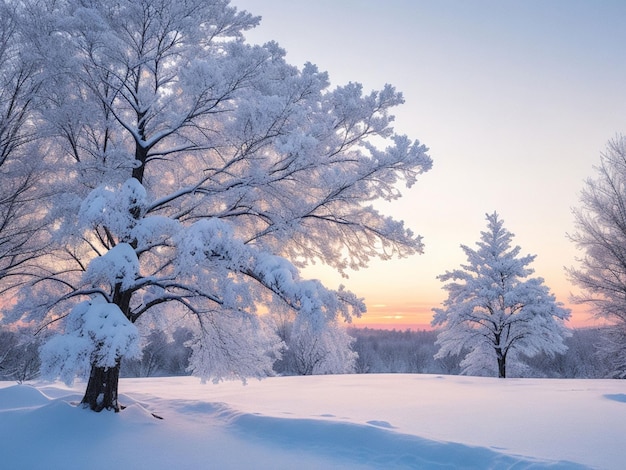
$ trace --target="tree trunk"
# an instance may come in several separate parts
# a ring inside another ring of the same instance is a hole
[[[498,362],[499,378],[506,378],[506,358],[504,357],[498,357]]]
[[[105,409],[120,412],[120,407],[118,401],[118,387],[121,361],[121,357],[117,359],[115,367],[102,367],[92,364],[89,379],[85,393],[81,403],[85,408],[89,407],[93,411],[99,412]],[[131,292],[122,290],[120,284],[117,284],[114,289],[113,301],[129,319]]]
[[[119,360],[116,366],[107,368],[92,365],[90,376],[84,396],[81,403],[85,408],[89,407],[93,411],[99,412],[105,409],[119,412],[120,408],[118,402],[118,387],[120,368]]]
[[[501,339],[501,333],[498,331],[495,335],[495,351],[497,359],[498,366],[498,370],[499,378],[506,378],[506,357],[508,349],[503,350],[500,343]]]
[[[118,401],[118,392],[121,358],[118,358],[114,367],[100,367],[92,364],[90,376],[84,396],[81,402],[84,408],[88,407],[94,411],[99,412],[105,409],[120,412],[120,407]],[[137,319],[132,318],[130,307],[132,292],[123,290],[121,284],[114,285],[112,302],[116,304],[128,319],[133,323]],[[143,179],[148,150],[137,143],[135,149],[135,159],[142,164],[133,168],[132,176],[142,183]],[[140,134],[144,138],[144,125],[143,120],[144,114],[140,114],[137,121],[142,123],[139,128]],[[141,215],[132,208],[131,213],[133,218],[138,219]],[[136,240],[126,240],[133,248],[137,248]]]

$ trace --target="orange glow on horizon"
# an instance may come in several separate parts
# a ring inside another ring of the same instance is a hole
[[[436,304],[428,302],[412,302],[385,303],[379,302],[367,303],[368,311],[360,318],[354,318],[351,325],[357,327],[365,327],[379,329],[392,329],[403,330],[407,329],[416,330],[431,330],[432,309]]]
[[[352,323],[347,326],[378,329],[415,330],[432,330],[431,322],[433,315],[432,309],[441,306],[441,301],[399,301],[392,303],[385,303],[378,301],[366,302],[368,310],[361,318],[353,318]],[[565,307],[571,309],[571,318],[565,323],[568,328],[585,328],[603,326],[606,322],[596,318],[590,313],[587,307],[574,304],[565,303]]]

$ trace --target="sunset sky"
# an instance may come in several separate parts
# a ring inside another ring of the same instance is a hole
[[[287,52],[288,62],[300,66],[309,61],[328,72],[334,86],[356,80],[368,91],[390,83],[405,94],[406,104],[396,110],[396,130],[427,145],[435,164],[401,200],[383,208],[424,237],[425,253],[408,259],[373,263],[369,269],[352,273],[346,280],[325,269],[308,269],[304,276],[321,278],[330,288],[342,283],[366,301],[369,311],[357,324],[363,325],[423,328],[430,323],[432,311],[446,296],[436,276],[465,262],[460,243],[474,247],[486,225],[485,213],[498,211],[524,254],[536,254],[535,275],[542,277],[558,299],[574,309],[571,327],[593,324],[582,308],[569,305],[569,295],[577,289],[568,282],[563,267],[573,266],[579,253],[565,235],[573,231],[571,208],[577,206],[584,179],[595,175],[593,168],[609,139],[626,131],[626,27],[626,2],[619,0],[431,1],[409,0],[233,0],[233,5],[264,17],[260,26],[247,35],[252,42],[277,41]]]

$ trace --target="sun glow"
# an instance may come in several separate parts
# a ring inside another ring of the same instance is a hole
[[[359,327],[364,327],[386,329],[399,329],[426,330],[431,329],[430,324],[432,316],[431,310],[432,306],[428,303],[424,303],[408,301],[399,301],[395,303],[374,303],[368,304],[366,299],[368,310],[362,317],[353,319],[353,325]]]

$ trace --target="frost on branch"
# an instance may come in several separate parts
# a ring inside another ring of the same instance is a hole
[[[205,266],[210,263],[214,266],[219,265],[229,270],[245,270],[249,263],[249,249],[240,241],[235,238],[233,229],[228,223],[216,218],[201,220],[181,231],[176,240],[178,251],[177,264],[182,273],[193,270],[195,266]]]
[[[67,383],[71,384],[75,376],[87,377],[92,365],[107,368],[116,366],[121,357],[131,358],[140,356],[139,340],[140,336],[135,326],[127,319],[116,305],[99,300],[83,301],[74,307],[66,320],[66,329],[64,334],[52,337],[41,349],[42,371],[43,376],[51,379],[59,377]]]
[[[256,258],[256,262],[253,268],[255,276],[265,285],[284,298],[291,307],[296,309],[298,313],[296,322],[303,321],[316,332],[321,332],[331,322],[335,320],[338,316],[342,316],[346,321],[350,321],[353,313],[358,316],[366,310],[363,301],[350,292],[344,290],[342,285],[337,292],[325,288],[319,280],[300,280],[297,269],[289,261],[283,258],[265,253],[259,253]]]

